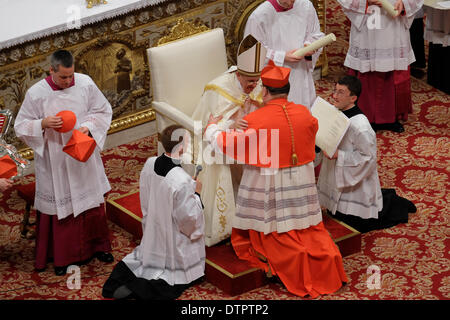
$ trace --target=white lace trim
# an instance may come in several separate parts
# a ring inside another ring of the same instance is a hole
[[[80,213],[97,206],[104,202],[104,194],[108,192],[111,189],[106,177],[95,186],[94,186],[83,192],[71,194],[65,194],[57,197],[53,194],[46,193],[36,189],[35,202],[35,208],[40,211],[47,214],[57,214],[58,219],[62,219],[73,213],[75,217]]]
[[[445,34],[444,32],[440,32],[431,30],[425,30],[424,39],[434,44],[442,44],[444,48],[445,47],[450,46],[450,34]]]
[[[105,11],[97,13],[97,14],[81,18],[80,23],[80,27],[91,24],[107,19],[123,15],[135,10],[141,9],[148,6],[153,6],[168,0],[140,0],[140,1],[123,6],[109,11]],[[70,30],[79,30],[77,29],[72,29],[67,26],[67,23],[57,25],[53,26],[34,32],[29,33],[23,36],[17,37],[16,38],[0,42],[0,50],[7,48],[30,41],[35,40]]]
[[[348,55],[352,56],[353,58],[361,60],[374,60],[378,59],[382,60],[391,59],[404,59],[409,57],[410,53],[410,47],[400,47],[384,49],[368,48],[361,48],[354,46],[350,46],[348,51]]]

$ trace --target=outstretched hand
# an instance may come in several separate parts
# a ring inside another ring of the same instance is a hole
[[[237,119],[231,127],[231,129],[246,130],[248,127],[248,122],[246,120],[242,119]]]

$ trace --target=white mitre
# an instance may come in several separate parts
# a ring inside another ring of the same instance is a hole
[[[246,76],[254,77],[256,76],[260,76],[261,72],[264,67],[265,60],[267,49],[250,34],[242,40],[240,44],[238,49],[237,60],[237,68],[240,73]]]

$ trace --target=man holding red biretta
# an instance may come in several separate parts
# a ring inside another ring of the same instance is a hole
[[[245,164],[236,204],[236,215],[233,221],[232,244],[238,258],[249,261],[251,265],[264,269],[269,275],[277,275],[289,291],[297,295],[315,297],[337,291],[347,279],[343,266],[341,254],[323,225],[315,180],[313,162],[315,155],[315,136],[318,129],[318,123],[305,106],[292,103],[287,100],[290,88],[289,79],[290,69],[276,66],[271,60],[261,73],[264,106],[244,117],[249,127],[244,131],[223,131],[220,123],[216,124],[220,119],[211,117],[205,136],[216,148],[228,156]]]
[[[37,212],[36,253],[35,269],[44,269],[49,258],[53,258],[56,275],[64,275],[68,265],[87,260],[95,256],[103,262],[112,262],[111,248],[104,206],[104,194],[111,189],[105,173],[100,153],[105,141],[112,117],[112,107],[89,76],[74,72],[74,60],[70,52],[63,50],[58,50],[51,55],[50,76],[38,82],[28,90],[15,122],[15,132],[26,144],[34,150],[36,184],[35,205]],[[70,140],[69,151],[65,147]]]

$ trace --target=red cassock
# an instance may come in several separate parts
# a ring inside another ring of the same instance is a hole
[[[348,73],[359,78],[362,85],[361,95],[358,99],[358,105],[371,123],[381,124],[388,123],[392,123],[398,120],[406,121],[408,118],[408,114],[412,112],[411,84],[410,75],[410,69],[406,70],[396,70],[388,72],[368,72],[362,73],[355,70],[349,69]]]
[[[35,268],[41,270],[45,268],[48,260],[52,258],[54,266],[59,267],[63,267],[89,259],[97,252],[111,252],[110,236],[107,224],[104,203],[99,206],[86,211],[76,217],[72,215],[59,221],[57,215],[50,215],[37,212],[36,228],[36,253]]]

